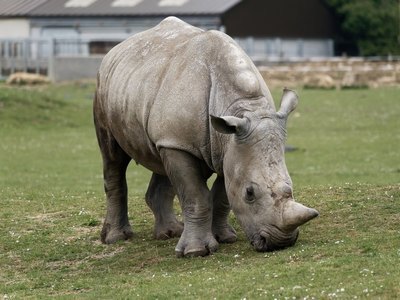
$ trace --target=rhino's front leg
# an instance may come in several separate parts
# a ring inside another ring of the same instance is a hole
[[[234,243],[237,239],[236,231],[228,223],[228,218],[230,210],[230,206],[225,189],[224,178],[218,176],[215,181],[212,188],[211,192],[213,201],[213,213],[212,230],[214,235],[219,242],[224,243]]]
[[[157,239],[166,239],[174,237],[180,237],[183,230],[183,224],[177,220],[173,210],[173,201],[175,194],[172,186],[168,177],[153,173],[145,196],[146,202],[153,212],[155,219],[154,237]]]
[[[178,257],[189,256],[204,256],[216,251],[218,247],[218,243],[212,233],[212,201],[206,183],[209,173],[204,163],[195,157],[186,152],[177,150],[167,149],[161,149],[161,155],[165,169],[172,184],[173,185],[181,203],[184,219],[184,229],[180,239],[175,249],[176,253]]]

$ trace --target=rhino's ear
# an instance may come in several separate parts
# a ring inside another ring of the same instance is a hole
[[[285,88],[284,88],[282,97],[279,112],[278,110],[278,115],[284,118],[287,118],[290,113],[295,109],[298,103],[298,97],[295,91]]]
[[[225,134],[240,134],[246,131],[248,127],[248,119],[244,118],[240,118],[232,116],[226,116],[218,117],[211,115],[210,114],[211,119],[211,123],[214,129],[219,132]]]

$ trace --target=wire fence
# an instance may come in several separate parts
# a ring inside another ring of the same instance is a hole
[[[49,67],[55,57],[87,57],[93,54],[101,53],[98,48],[98,42],[94,42],[80,39],[32,39],[0,39],[0,78],[4,78],[13,73],[18,72],[24,72],[48,75],[49,71]],[[105,41],[105,45],[109,45],[110,41]],[[119,41],[115,41],[110,43],[114,45]]]

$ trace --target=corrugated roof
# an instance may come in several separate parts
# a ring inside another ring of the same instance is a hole
[[[220,14],[225,12],[242,0],[106,0],[84,1],[90,5],[86,6],[81,6],[77,0],[51,0],[32,10],[28,16],[42,17],[51,16],[138,16],[161,15],[177,15]]]
[[[26,16],[29,12],[46,2],[47,0],[0,0],[0,17]]]

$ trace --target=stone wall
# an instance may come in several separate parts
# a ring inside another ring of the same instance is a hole
[[[283,63],[267,66],[260,66],[259,70],[269,86],[274,87],[290,86],[297,87],[302,86],[308,88],[368,88],[373,88],[383,86],[400,86],[400,61],[388,61],[376,60],[376,61],[353,58],[351,59],[336,59],[326,60]]]

